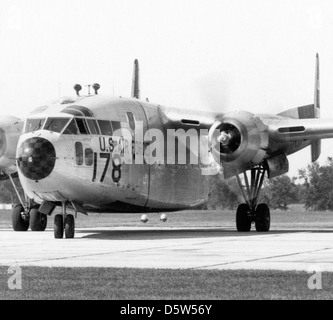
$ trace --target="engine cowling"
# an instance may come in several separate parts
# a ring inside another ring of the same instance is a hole
[[[18,141],[21,134],[22,129],[23,125],[23,121],[13,116],[7,115],[5,116],[0,116],[0,170],[8,173],[12,173],[16,172],[16,150]]]
[[[209,144],[211,152],[216,162],[230,166],[241,168],[245,167],[249,164],[258,164],[262,162],[266,155],[266,151],[269,143],[269,138],[266,125],[257,117],[252,113],[244,111],[234,111],[221,116],[213,125],[210,129],[209,134]]]

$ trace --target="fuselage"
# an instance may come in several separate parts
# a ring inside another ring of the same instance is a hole
[[[215,114],[184,112],[178,114],[176,109],[171,109],[134,99],[124,99],[95,95],[69,100],[65,99],[37,109],[29,115],[18,143],[17,156],[18,173],[23,187],[29,198],[38,203],[46,201],[58,204],[64,202],[71,203],[78,208],[83,208],[88,211],[117,212],[129,212],[177,210],[197,206],[206,201],[208,197],[211,174],[206,173],[210,170],[216,170],[216,164],[210,157],[207,143],[208,131],[215,119]],[[194,149],[189,146],[193,137],[194,145],[196,138],[198,144]],[[160,142],[157,137],[163,138],[162,149]],[[179,148],[185,151],[180,157]],[[176,138],[177,130],[182,130]]]
[[[209,145],[209,131],[222,115],[217,113],[169,108],[136,99],[117,98],[97,95],[90,95],[85,97],[65,98],[36,109],[26,119],[23,130],[18,142],[16,155],[18,171],[21,183],[28,197],[37,203],[48,202],[58,205],[65,203],[71,204],[77,211],[118,212],[134,212],[179,210],[197,206],[207,201],[210,190],[211,176],[223,171],[224,177],[229,177],[248,169],[266,159],[275,159],[273,163],[280,162],[280,154],[286,156],[302,149],[310,144],[312,140],[295,138],[284,141],[284,131],[279,126],[295,128],[295,120],[306,125],[308,120],[296,120],[280,115],[256,115],[246,112],[238,112],[231,114],[246,130],[240,136],[238,149],[226,157],[225,161],[238,164],[233,168],[214,158]],[[284,156],[284,163],[276,166],[276,175],[288,172],[288,163]],[[241,164],[235,163],[251,154],[257,152],[252,162]],[[254,130],[260,131],[259,137],[253,136]],[[299,133],[287,131],[288,136]],[[232,160],[240,154],[240,159]],[[271,170],[268,175],[274,176]]]

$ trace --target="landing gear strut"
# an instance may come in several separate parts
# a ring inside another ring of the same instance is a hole
[[[259,203],[260,192],[264,181],[265,173],[267,172],[267,168],[265,163],[264,163],[254,168],[251,169],[251,175],[250,182],[246,172],[244,172],[244,178],[245,186],[243,186],[241,179],[238,174],[236,175],[238,183],[240,187],[244,197],[245,203],[239,205],[237,210],[236,217],[236,227],[239,232],[248,232],[251,230],[251,226],[254,221],[257,232],[268,232],[270,228],[270,211],[268,206],[264,203]]]
[[[74,216],[69,214],[67,214],[66,208],[66,204],[64,201],[62,204],[62,214],[58,214],[55,216],[54,223],[54,237],[57,239],[63,238],[65,232],[65,237],[68,238],[74,238],[75,232],[75,223]]]
[[[14,231],[27,231],[29,227],[29,217],[26,206],[25,207],[17,187],[16,186],[12,177],[11,174],[8,174],[10,180],[13,186],[18,198],[20,202],[19,204],[15,204],[13,205],[12,214],[12,224]]]

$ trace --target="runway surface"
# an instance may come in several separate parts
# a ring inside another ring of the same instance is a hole
[[[236,233],[234,229],[204,228],[123,228],[78,229],[74,239],[54,239],[53,230],[49,229],[44,232],[15,232],[11,230],[0,230],[0,265],[40,266],[53,267],[109,267],[195,269],[260,269],[291,270],[308,271],[312,269],[324,271],[333,271],[333,230],[329,229],[317,231],[313,230],[277,230],[265,234],[256,232],[244,233]]]

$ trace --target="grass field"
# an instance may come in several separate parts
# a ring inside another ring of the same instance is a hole
[[[9,290],[7,284],[8,277],[8,267],[0,267],[0,299],[125,299],[137,299],[141,300],[160,299],[182,300],[195,299],[210,299],[214,300],[227,299],[333,299],[333,273],[323,273],[323,290],[309,290],[307,284],[310,275],[305,272],[259,271],[231,271],[187,270],[92,268],[57,268],[23,267],[23,275],[22,290]],[[87,217],[80,214],[76,222],[76,228],[99,227],[186,227],[221,227],[235,228],[235,212],[230,210],[222,211],[190,211],[169,213],[167,223],[160,223],[158,214],[150,214],[148,223],[143,225],[140,221],[140,214],[118,214],[114,215],[100,214],[92,214]],[[333,228],[333,212],[308,212],[299,206],[292,206],[289,211],[272,211],[272,230],[287,229],[308,229],[313,230]],[[0,229],[11,228],[11,211],[0,211]],[[53,219],[49,219],[48,228],[53,228]]]
[[[56,268],[22,267],[22,290],[9,290],[7,284],[8,275],[6,267],[0,267],[0,299],[58,299],[62,300],[83,299],[149,300],[154,299],[165,300],[194,300],[198,299],[213,300],[244,299],[333,299],[333,274],[323,272],[323,290],[310,290],[307,286],[309,275],[304,272],[258,271],[240,271],[176,270],[96,268]],[[6,281],[1,281],[2,276]]]

